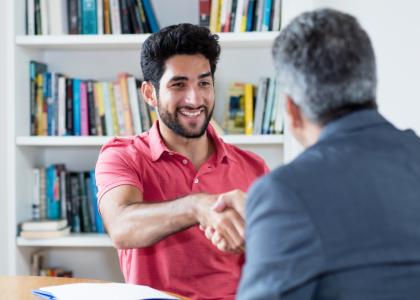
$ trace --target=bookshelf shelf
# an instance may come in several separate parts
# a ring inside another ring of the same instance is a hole
[[[41,239],[28,239],[17,237],[17,245],[24,247],[112,247],[113,245],[108,235],[104,234],[73,234],[66,237],[57,238]]]
[[[15,42],[17,46],[48,50],[93,50],[104,49],[135,50],[139,50],[139,45],[143,43],[150,34],[127,34],[123,35],[65,35],[27,36],[17,36]],[[243,47],[269,47],[273,42],[279,32],[247,32],[243,33],[218,33],[222,47],[234,48]]]
[[[37,136],[20,136],[16,138],[16,145],[21,146],[57,147],[78,146],[101,146],[111,139],[113,137],[105,136],[92,136],[86,137],[62,136],[58,137],[52,136],[41,137]],[[237,145],[279,145],[283,144],[283,135],[257,135],[253,136],[235,135],[225,135],[221,137],[226,142]]]

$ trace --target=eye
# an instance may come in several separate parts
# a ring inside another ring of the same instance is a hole
[[[182,88],[185,87],[185,83],[183,82],[177,82],[173,84],[172,83],[172,87],[178,88]]]
[[[209,81],[200,81],[200,86],[205,87],[211,86],[211,82]]]

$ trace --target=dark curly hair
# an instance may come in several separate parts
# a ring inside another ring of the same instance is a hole
[[[180,55],[185,54],[189,55],[200,54],[207,58],[210,64],[213,79],[220,53],[220,46],[218,42],[218,35],[212,34],[208,28],[186,23],[176,25],[172,25],[164,28],[148,37],[143,44],[141,51],[141,67],[145,81],[150,81],[158,91],[160,80],[165,70],[165,64],[166,60],[175,55]]]

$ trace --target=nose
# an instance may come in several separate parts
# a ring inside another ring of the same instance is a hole
[[[187,92],[185,100],[186,104],[192,106],[192,107],[196,107],[200,106],[204,104],[203,98],[198,88],[194,87],[191,87]]]

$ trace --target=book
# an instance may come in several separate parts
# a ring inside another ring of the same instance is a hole
[[[26,231],[22,230],[20,233],[20,237],[30,239],[35,239],[54,238],[63,237],[69,235],[70,233],[70,227],[66,227],[58,230],[44,231]]]
[[[97,14],[96,9],[97,9],[95,0],[82,0],[82,34],[97,34]]]
[[[81,300],[86,299],[92,299],[93,294],[95,299],[109,300],[110,299],[118,299],[122,300],[129,299],[143,299],[147,300],[156,299],[164,300],[169,299],[180,299],[155,289],[143,285],[139,285],[122,283],[73,283],[69,284],[44,287],[32,291],[33,294],[46,299],[77,299]]]
[[[202,26],[207,26],[207,28],[210,24],[210,4],[211,0],[199,0],[199,25]]]
[[[253,89],[253,85],[251,84],[245,84],[244,87],[244,116],[245,134],[248,135],[252,135],[253,133],[254,108],[253,101],[254,103]]]
[[[66,219],[59,219],[57,220],[32,220],[26,221],[21,223],[21,229],[24,231],[52,231],[59,230],[65,228],[68,224]]]
[[[158,31],[159,31],[159,26],[155,15],[153,9],[152,5],[150,0],[143,0],[142,3],[143,3],[143,7],[151,32],[154,33]]]

